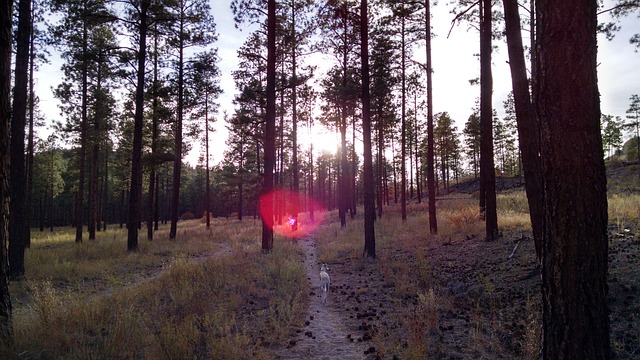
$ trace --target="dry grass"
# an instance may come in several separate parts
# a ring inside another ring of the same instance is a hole
[[[626,226],[640,223],[640,194],[636,193],[630,194],[613,194],[608,197],[608,208],[609,222],[614,223],[621,229]]]
[[[504,193],[498,194],[496,199],[497,203],[499,227],[505,229],[529,229],[531,226],[528,203],[525,191],[523,190],[515,190]]]
[[[67,232],[34,240],[32,248],[27,251],[27,279],[20,283],[12,283],[12,290],[21,287],[22,292],[14,291],[14,316],[15,352],[0,352],[0,357],[105,359],[124,358],[139,359],[178,358],[268,359],[268,347],[285,341],[291,328],[299,325],[305,302],[306,271],[300,261],[299,248],[286,241],[276,239],[276,249],[268,256],[261,253],[259,243],[260,222],[215,220],[210,231],[197,221],[180,223],[177,240],[170,241],[163,237],[164,230],[154,242],[140,241],[140,252],[127,254],[125,234],[115,230],[100,234],[102,238],[76,245]],[[236,249],[229,255],[210,256],[220,249]],[[128,286],[114,286],[125,281],[137,281]],[[92,263],[99,269],[91,269]],[[150,273],[148,267],[156,270]]]

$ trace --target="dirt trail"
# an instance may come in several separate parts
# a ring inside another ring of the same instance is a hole
[[[316,251],[316,241],[310,238],[306,238],[300,241],[300,246],[305,250],[304,263],[307,269],[307,275],[311,290],[311,293],[306,325],[296,338],[292,339],[288,347],[275,355],[282,360],[295,359],[339,360],[364,359],[366,347],[361,343],[353,342],[347,327],[347,320],[344,314],[337,310],[340,305],[332,292],[327,295],[326,305],[322,304],[322,293],[320,288],[319,273],[320,266]],[[329,273],[331,278],[332,286],[340,281],[340,274],[332,272],[330,267]]]
[[[122,285],[114,286],[109,286],[94,292],[93,297],[99,297],[110,296],[116,292],[139,286],[150,282],[156,280],[162,276],[167,274],[172,264],[176,262],[178,258],[173,258],[171,261],[157,267],[155,267],[144,273],[133,281],[128,281]],[[233,251],[232,247],[228,244],[224,243],[219,243],[216,250],[203,253],[193,254],[188,257],[187,261],[192,264],[199,264],[206,260],[215,259],[230,255]]]

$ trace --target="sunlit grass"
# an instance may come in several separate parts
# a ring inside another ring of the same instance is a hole
[[[161,229],[152,243],[141,237],[139,252],[126,252],[126,230],[116,229],[100,233],[95,241],[86,240],[81,244],[75,243],[71,231],[36,236],[27,252],[25,280],[11,283],[14,303],[14,333],[17,353],[24,358],[72,358],[95,359],[134,358],[148,359],[167,358],[268,359],[268,346],[285,342],[291,329],[300,326],[306,300],[306,270],[300,260],[300,249],[293,243],[276,238],[277,245],[271,254],[262,254],[260,247],[261,222],[252,220],[240,222],[215,219],[209,231],[198,221],[179,222],[177,240],[167,240],[167,228]],[[209,257],[219,249],[225,250],[225,254]],[[0,358],[8,358],[11,354],[0,351]]]
[[[632,224],[640,224],[640,194],[633,193],[631,194],[613,194],[608,197],[608,208],[609,222],[615,224],[619,227],[628,226]]]

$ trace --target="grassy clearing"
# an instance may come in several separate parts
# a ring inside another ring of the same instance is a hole
[[[27,278],[19,283],[12,283],[12,290],[21,287],[21,292],[14,291],[14,326],[16,349],[14,353],[0,350],[0,358],[57,358],[102,359],[127,358],[137,359],[184,358],[268,359],[268,347],[286,340],[289,332],[300,324],[306,300],[306,271],[300,261],[299,249],[289,242],[276,238],[277,247],[271,254],[262,255],[259,244],[260,222],[216,220],[209,232],[197,221],[180,223],[177,241],[166,240],[166,228],[154,242],[141,241],[139,253],[126,254],[126,233],[115,231],[100,234],[104,237],[78,245],[65,233],[34,240],[27,259]],[[229,255],[209,257],[219,248],[235,250]],[[78,282],[72,286],[65,284],[65,275]],[[115,286],[126,281],[136,281],[129,286]],[[155,267],[154,274],[148,273],[147,267]]]

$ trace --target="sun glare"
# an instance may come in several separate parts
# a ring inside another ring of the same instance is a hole
[[[309,150],[309,143],[313,144],[314,154],[319,154],[324,152],[328,152],[332,154],[336,153],[339,147],[339,138],[337,134],[321,125],[314,125],[310,131],[306,129],[299,134],[299,141],[304,151]]]
[[[301,194],[285,190],[276,190],[264,195],[260,198],[259,207],[261,216],[265,218],[268,226],[272,228],[275,233],[290,238],[299,238],[307,235],[313,232],[324,219],[326,211],[319,203]],[[280,211],[281,221],[276,221],[276,215]],[[313,209],[313,219],[311,215],[310,209]]]

